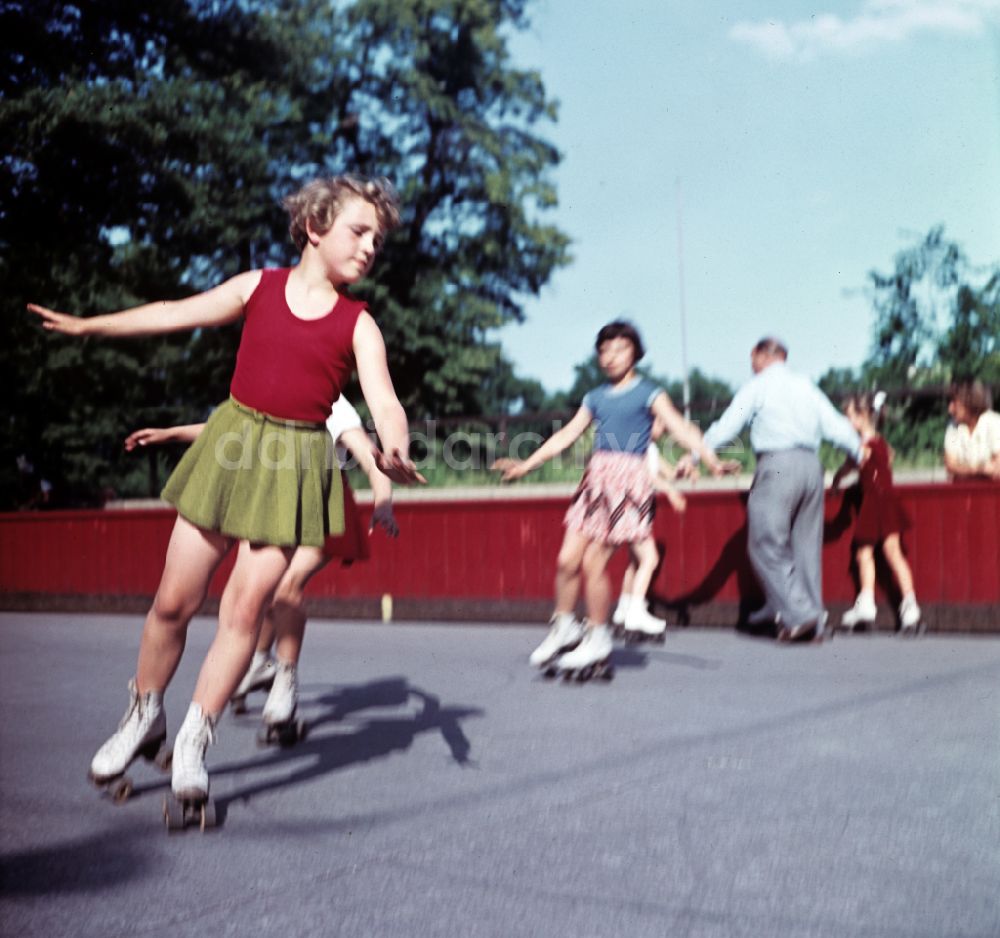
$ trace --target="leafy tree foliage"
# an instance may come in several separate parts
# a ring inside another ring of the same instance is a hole
[[[538,75],[511,67],[504,35],[526,24],[526,0],[144,0],[0,0],[0,23],[7,40],[0,55],[0,130],[9,144],[0,160],[0,274],[4,282],[3,356],[15,387],[0,410],[0,505],[23,500],[15,458],[22,454],[77,502],[110,485],[126,492],[145,490],[150,467],[119,455],[120,440],[131,427],[197,419],[226,394],[239,328],[139,341],[77,343],[43,334],[22,308],[27,300],[86,314],[190,294],[242,269],[294,260],[278,198],[309,176],[347,170],[388,175],[405,200],[404,226],[390,241],[372,282],[359,285],[386,333],[397,389],[414,416],[506,406],[538,389],[518,385],[490,330],[523,316],[521,305],[569,255],[566,237],[541,219],[557,198],[548,176],[559,156],[532,128],[557,116]]]
[[[870,291],[874,312],[872,353],[859,369],[830,369],[819,384],[835,400],[854,390],[880,388],[890,393],[885,433],[895,448],[911,459],[936,463],[947,418],[942,390],[952,380],[978,378],[997,387],[1000,382],[1000,266],[985,268],[974,266],[957,242],[945,238],[943,226],[936,226],[914,244],[897,253],[891,273],[870,272]]]

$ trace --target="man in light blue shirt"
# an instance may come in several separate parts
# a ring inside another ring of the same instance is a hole
[[[760,340],[750,354],[754,377],[739,389],[725,413],[705,432],[705,444],[713,450],[736,437],[746,425],[750,425],[750,441],[758,462],[748,501],[748,557],[765,593],[766,605],[752,617],[756,622],[773,621],[779,625],[778,639],[785,641],[824,637],[827,616],[822,603],[821,557],[823,536],[823,470],[816,453],[825,438],[859,462],[861,458],[861,440],[850,424],[811,381],[787,368],[787,348],[773,337]]]

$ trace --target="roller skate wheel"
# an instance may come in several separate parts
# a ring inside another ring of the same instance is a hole
[[[246,696],[232,697],[231,704],[231,710],[234,715],[243,715],[247,713]]]
[[[183,803],[174,797],[168,795],[164,797],[163,808],[163,815],[165,824],[168,832],[172,832],[183,830],[185,826],[185,808]]]
[[[172,767],[172,760],[173,754],[172,749],[164,748],[155,759],[155,765],[164,772],[169,772]]]
[[[127,776],[123,776],[113,787],[111,792],[113,803],[120,805],[129,799],[133,791],[133,781]]]
[[[215,827],[217,823],[217,818],[216,809],[214,801],[206,800],[200,807],[200,828],[202,832]]]

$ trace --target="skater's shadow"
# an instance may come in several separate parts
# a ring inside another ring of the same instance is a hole
[[[349,766],[408,750],[419,733],[439,732],[453,761],[461,767],[475,765],[470,759],[471,745],[462,728],[461,721],[484,714],[479,708],[442,707],[437,697],[411,685],[403,678],[388,678],[357,687],[338,688],[315,698],[304,696],[301,702],[301,714],[308,724],[308,734],[304,740],[289,748],[276,747],[267,750],[255,759],[211,767],[212,778],[262,771],[270,776],[265,780],[251,782],[214,800],[223,817],[230,802],[249,800],[257,795],[305,782]],[[349,717],[352,731],[323,735],[320,730],[326,725],[342,722]],[[420,708],[414,713],[364,713],[414,705]],[[289,767],[287,774],[277,777],[266,771],[281,766]]]
[[[145,833],[118,827],[75,841],[65,841],[0,857],[0,894],[11,896],[29,896],[50,897],[58,893],[91,893],[119,887],[144,875],[153,861],[147,845],[138,841],[146,837]]]
[[[608,661],[616,669],[643,669],[647,667],[649,662],[649,654],[640,647],[631,645],[615,646]]]
[[[747,637],[775,638],[778,630],[773,623],[767,622],[755,625],[749,622],[749,615],[764,604],[764,594],[750,564],[747,550],[748,530],[744,514],[744,522],[724,543],[715,561],[697,584],[679,596],[672,597],[655,594],[650,596],[651,605],[660,615],[669,610],[676,615],[677,624],[683,627],[691,624],[693,609],[713,602],[731,578],[735,575],[738,600],[736,631]],[[841,496],[828,494],[826,498],[823,537],[824,546],[837,542],[851,529],[859,498],[857,490],[848,488]],[[745,505],[748,497],[745,493],[741,499]],[[829,511],[831,502],[835,503],[834,511]]]

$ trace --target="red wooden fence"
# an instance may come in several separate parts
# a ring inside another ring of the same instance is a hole
[[[402,532],[397,541],[373,534],[371,560],[345,568],[331,566],[316,576],[308,591],[320,607],[355,615],[378,615],[380,597],[391,593],[397,617],[513,619],[543,616],[551,598],[555,557],[562,537],[561,521],[568,499],[564,497],[399,500],[395,508]],[[93,608],[132,598],[141,605],[155,592],[174,515],[167,509],[0,513],[0,588],[5,606],[43,608],[55,602]],[[913,525],[905,540],[921,604],[937,611],[937,626],[1000,630],[1000,486],[970,484],[897,486]],[[753,608],[761,595],[746,560],[745,491],[721,490],[691,492],[688,511],[680,516],[661,504],[654,529],[664,559],[652,589],[654,605],[687,621],[733,621],[733,607]],[[840,493],[828,495],[826,541],[824,548],[824,595],[833,610],[849,603],[855,594],[850,547],[852,521]],[[211,595],[218,596],[229,569],[225,566],[214,579]],[[623,555],[614,560],[614,575],[624,567]],[[370,506],[360,505],[366,520]]]

